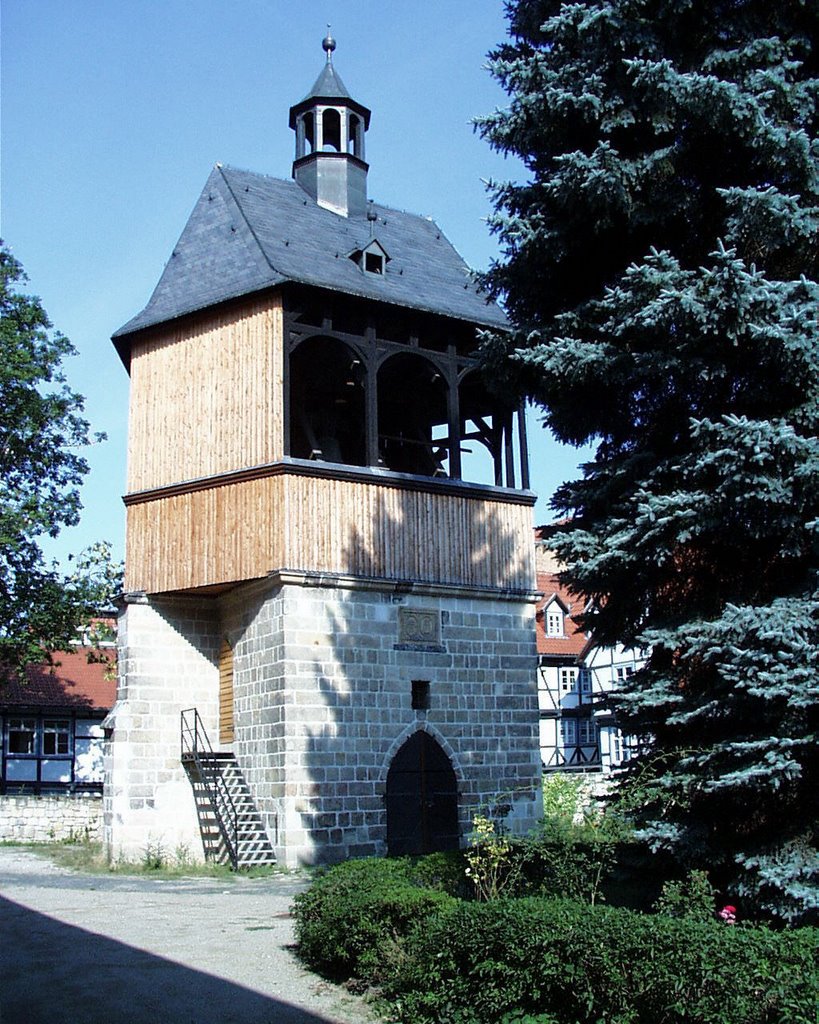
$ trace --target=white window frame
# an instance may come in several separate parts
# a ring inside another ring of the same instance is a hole
[[[565,635],[564,615],[561,609],[554,603],[547,608],[545,612],[545,630],[546,636],[553,637],[561,637]]]

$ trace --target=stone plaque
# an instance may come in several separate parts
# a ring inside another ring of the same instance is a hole
[[[398,609],[398,642],[402,644],[407,643],[412,644],[439,645],[441,641],[441,635],[440,616],[437,610],[422,609],[402,607]]]

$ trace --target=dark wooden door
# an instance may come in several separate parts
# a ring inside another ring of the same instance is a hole
[[[459,848],[459,838],[457,798],[457,780],[450,761],[438,743],[426,732],[418,731],[407,740],[394,757],[387,776],[386,806],[387,810],[387,845],[389,855],[415,855]]]

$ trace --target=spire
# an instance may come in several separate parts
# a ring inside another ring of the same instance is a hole
[[[328,33],[322,43],[323,48],[327,55],[327,63],[332,64],[332,53],[336,47],[336,41],[332,36],[330,31],[331,27],[329,23],[327,25]]]
[[[302,102],[318,99],[342,99],[351,100],[351,96],[334,67],[332,60],[332,55],[337,45],[335,39],[330,35],[328,26],[328,33],[322,42],[322,47],[326,54],[326,63],[310,91]]]
[[[369,124],[370,110],[353,100],[335,69],[332,58],[337,44],[329,30],[322,42],[326,63],[307,96],[290,109],[290,127],[296,132],[296,151],[292,176],[318,204],[344,216],[366,213],[368,166],[364,159],[364,137]]]

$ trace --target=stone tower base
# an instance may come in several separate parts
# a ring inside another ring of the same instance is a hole
[[[392,761],[419,729],[432,739],[423,747],[443,752],[454,776],[457,829],[461,837],[470,831],[473,813],[501,803],[508,808],[507,825],[515,832],[527,831],[541,816],[533,595],[283,572],[212,599],[140,598],[126,605],[120,628],[120,680],[117,703],[111,715],[105,796],[105,841],[112,856],[140,857],[149,842],[201,851],[192,793],[180,761],[180,711],[196,706],[215,747],[219,747],[219,651],[225,639],[233,649],[234,741],[231,747],[250,787],[280,861],[289,866],[384,853],[402,800],[387,802]],[[433,809],[423,829],[428,843],[439,826]]]

